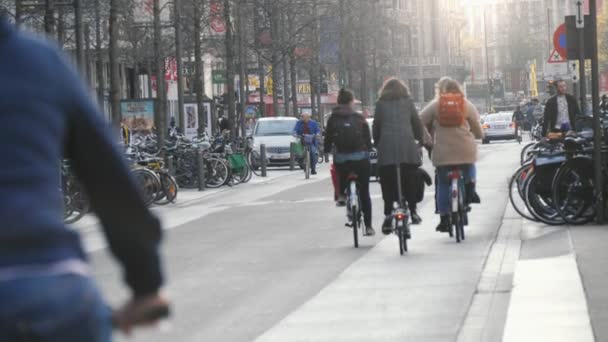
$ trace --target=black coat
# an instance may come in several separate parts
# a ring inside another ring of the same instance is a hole
[[[542,134],[545,135],[552,130],[555,126],[557,119],[558,113],[557,94],[548,100],[545,106],[544,115],[544,121]],[[571,128],[571,130],[576,130],[576,117],[581,115],[579,106],[575,97],[569,94],[565,94],[568,105],[568,111]]]

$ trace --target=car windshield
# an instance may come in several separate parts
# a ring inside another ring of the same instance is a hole
[[[485,119],[484,121],[487,122],[492,122],[507,121],[511,121],[512,117],[512,114],[504,113],[502,114],[488,115]]]
[[[278,136],[291,135],[296,123],[296,120],[270,120],[266,121],[259,121],[255,129],[254,136]]]

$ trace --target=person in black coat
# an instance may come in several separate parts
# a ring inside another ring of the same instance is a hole
[[[556,82],[557,94],[548,100],[547,100],[544,112],[544,120],[542,132],[543,136],[552,131],[562,131],[562,132],[576,129],[576,117],[581,115],[579,106],[575,97],[567,93],[567,85],[565,81],[561,80]]]

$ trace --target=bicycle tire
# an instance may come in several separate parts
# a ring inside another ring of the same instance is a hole
[[[252,150],[248,152],[246,158],[248,166],[252,173],[259,177],[261,176],[261,169],[259,165],[260,163],[260,157],[258,152]]]
[[[311,165],[310,151],[307,147],[305,150],[305,179],[310,179]]]
[[[205,165],[207,169],[206,187],[211,188],[218,188],[224,185],[229,181],[230,173],[230,169],[228,165],[223,160],[219,158],[212,157],[205,160]]]
[[[407,224],[408,223],[404,222],[402,228],[401,227],[403,237],[402,238],[402,248],[404,252],[407,252],[408,250],[408,241],[407,243],[408,237],[406,233],[408,227],[406,226]]]
[[[403,229],[399,228],[398,227],[397,232],[399,245],[400,255],[403,255],[405,251],[404,248],[405,233],[404,233]]]
[[[175,179],[168,174],[163,172],[164,173],[160,173],[160,179],[163,196],[153,203],[160,205],[165,205],[171,203],[175,203],[177,196],[179,187]]]
[[[520,216],[531,221],[539,221],[531,214],[525,199],[524,191],[523,187],[529,172],[531,172],[533,167],[531,164],[523,164],[513,175],[509,183],[509,197],[511,205]],[[521,174],[526,171],[526,176]]]
[[[460,243],[461,241],[460,229],[459,224],[459,218],[458,213],[452,213],[452,226],[453,224],[455,238],[457,243]]]
[[[539,221],[548,225],[562,225],[566,223],[559,214],[552,204],[553,199],[551,199],[536,192],[536,178],[537,174],[535,172],[530,175],[526,189],[526,200],[529,205],[529,208],[531,212]]]
[[[572,163],[564,163],[558,170],[554,178],[552,190],[553,200],[557,211],[567,224],[576,225],[582,225],[591,222],[595,217],[595,202],[593,196],[594,192],[593,173],[588,171],[593,169],[589,167],[582,167]],[[572,208],[571,204],[581,203],[578,207]],[[580,184],[572,184],[572,180],[576,183]]]
[[[359,247],[359,242],[358,238],[359,238],[358,234],[359,224],[359,219],[357,215],[357,210],[358,210],[356,206],[353,206],[349,209],[351,210],[352,226],[353,231],[354,247],[357,248]]]
[[[520,154],[520,165],[524,165],[524,163],[528,160],[528,156],[529,150],[530,149],[536,145],[536,142],[530,142],[522,148],[522,150]]]
[[[135,180],[136,179],[138,185],[143,199],[146,206],[150,206],[154,201],[157,195],[158,191],[160,187],[160,182],[157,175],[153,172],[144,168],[133,169],[132,173]]]

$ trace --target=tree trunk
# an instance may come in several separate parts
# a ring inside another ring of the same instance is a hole
[[[15,22],[16,26],[17,26],[21,25],[22,15],[22,0],[14,0],[15,2]]]
[[[231,0],[224,0],[224,17],[226,28],[225,38],[226,60],[225,58],[226,66],[226,72],[228,111],[229,119],[233,124],[231,135],[234,137],[236,136],[236,122],[235,99],[235,88],[234,84],[235,78],[235,58],[234,43],[232,23],[231,12]]]
[[[297,69],[295,51],[295,45],[291,45],[291,42],[289,42],[290,46],[288,50],[289,58],[290,75],[291,91],[291,96],[293,111],[294,116],[297,116],[299,113],[297,91]],[[292,12],[288,12],[287,15],[288,24],[289,32],[289,40],[295,40],[295,29],[294,16]]]
[[[206,124],[206,116],[204,104],[204,87],[202,57],[201,36],[202,32],[201,14],[203,5],[203,1],[199,0],[193,0],[194,6],[194,40],[195,72],[195,80],[194,85],[198,110],[198,116],[199,126],[198,130],[199,134],[203,134],[205,132]]]
[[[186,131],[186,125],[184,113],[184,91],[183,86],[184,86],[183,63],[182,43],[181,12],[181,0],[173,0],[174,8],[174,18],[175,40],[176,57],[178,100],[178,125],[184,135]]]
[[[48,36],[53,36],[55,27],[54,1],[55,0],[45,0],[45,6],[44,23],[45,31]]]
[[[271,61],[272,67],[272,87],[273,109],[275,116],[278,116],[279,110],[278,98],[279,84],[279,52],[280,48],[279,27],[279,11],[278,6],[275,1],[270,0],[266,0],[267,8],[270,8],[270,19],[272,43]]]
[[[162,52],[162,37],[160,0],[153,0],[154,34],[154,58],[156,66],[156,75],[157,91],[155,111],[155,124],[159,147],[163,147],[167,133],[167,114],[166,107],[165,84],[165,65],[164,56]]]
[[[264,100],[265,92],[265,67],[263,61],[262,49],[260,39],[259,41],[259,36],[262,31],[262,27],[263,17],[262,18],[260,12],[262,9],[262,5],[261,0],[255,0],[254,26],[256,51],[258,60],[258,69],[259,85],[260,97],[259,108],[261,117],[266,117],[265,98]]]
[[[244,30],[242,7],[244,5],[244,1],[240,0],[237,9],[238,46],[239,54],[239,103],[239,123],[241,130],[241,136],[246,136],[245,121],[245,108],[248,94],[245,89],[245,85],[248,81],[246,69],[247,60],[244,41],[246,32]]]
[[[289,43],[288,38],[288,34],[286,24],[286,17],[285,13],[280,13],[281,21],[281,45],[282,49],[281,56],[282,71],[283,81],[283,94],[284,110],[285,116],[290,116],[290,94],[289,71],[287,51],[287,47]]]
[[[102,32],[101,8],[100,0],[96,0],[95,7],[95,15],[96,47],[96,68],[97,88],[97,92],[98,102],[105,115],[105,88],[104,65],[103,41]]]
[[[91,76],[92,78],[91,71],[91,62],[90,57],[91,59],[90,52],[91,45],[90,42],[90,33],[91,35],[89,23],[87,23],[84,28],[84,46],[85,44],[84,63],[85,67],[84,69],[86,77],[86,79],[89,83],[90,85]]]
[[[57,15],[56,24],[56,40],[58,45],[60,49],[63,49],[65,44],[65,13],[61,10],[59,10]]]
[[[74,13],[75,19],[74,28],[75,32],[76,48],[76,58],[78,66],[81,72],[85,72],[85,63],[83,43],[83,38],[82,15],[82,11],[81,0],[73,0]]]
[[[110,103],[112,123],[115,127],[119,127],[121,122],[120,103],[120,82],[118,56],[118,36],[119,32],[118,27],[118,4],[119,0],[110,0],[109,32],[109,55],[110,77]]]
[[[142,97],[141,87],[140,74],[141,71],[140,68],[139,60],[135,60],[134,67],[134,80],[133,84],[134,88],[135,88],[133,92],[135,100],[136,99],[141,99]]]

